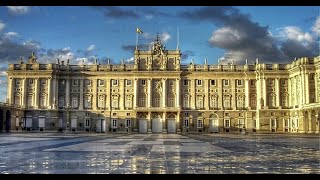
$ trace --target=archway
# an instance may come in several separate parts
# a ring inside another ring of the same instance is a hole
[[[6,117],[5,126],[6,132],[10,132],[11,122],[11,113],[8,109],[6,112]]]
[[[210,115],[209,122],[209,133],[218,133],[219,131],[219,119],[218,115],[214,113],[215,114]]]
[[[3,117],[3,111],[4,110],[0,109],[0,132],[4,131],[3,130],[3,122],[4,124]]]
[[[168,133],[176,133],[176,119],[175,115],[171,114],[168,116],[167,123],[168,123],[167,125],[168,129]]]

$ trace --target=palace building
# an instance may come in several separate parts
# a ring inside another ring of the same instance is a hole
[[[175,50],[165,50],[158,37],[149,50],[142,50],[137,48],[134,52],[134,63],[106,64],[83,64],[76,65],[70,64],[68,60],[59,60],[55,63],[45,64],[39,64],[34,53],[26,63],[21,60],[16,64],[10,64],[7,71],[8,79],[7,103],[0,106],[0,131],[63,131],[67,129],[77,132],[85,131],[94,132],[118,133],[230,133],[243,131],[255,133],[264,132],[277,133],[319,133],[320,103],[320,57],[301,57],[288,64],[263,64],[258,61],[254,64],[236,65],[231,63],[227,65],[209,65],[206,59],[203,65],[192,62],[186,65],[181,64],[181,52],[179,48]]]

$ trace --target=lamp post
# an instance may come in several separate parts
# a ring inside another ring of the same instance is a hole
[[[66,106],[64,106],[64,110],[67,111],[67,119],[65,132],[68,132],[70,129],[69,125],[70,125],[69,121],[70,117],[69,113],[70,114],[71,105],[70,107],[70,102],[68,101]]]

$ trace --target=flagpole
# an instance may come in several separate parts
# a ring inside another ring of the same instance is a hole
[[[136,51],[138,48],[138,34],[140,33],[136,32]]]

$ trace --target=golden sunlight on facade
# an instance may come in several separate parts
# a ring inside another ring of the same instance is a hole
[[[134,55],[134,64],[125,64],[123,60],[121,64],[88,64],[70,65],[69,60],[48,64],[39,64],[34,53],[25,64],[21,59],[19,64],[9,64],[7,102],[1,105],[0,114],[0,131],[62,131],[66,129],[73,131],[105,132],[113,133],[230,133],[243,131],[250,132],[319,133],[320,95],[320,56],[309,58],[305,57],[299,58],[288,64],[263,64],[257,61],[256,64],[234,65],[210,65],[206,63],[199,65],[195,64],[181,65],[181,53],[180,49],[172,50],[166,50],[158,38],[150,50],[142,50],[136,49]]]

